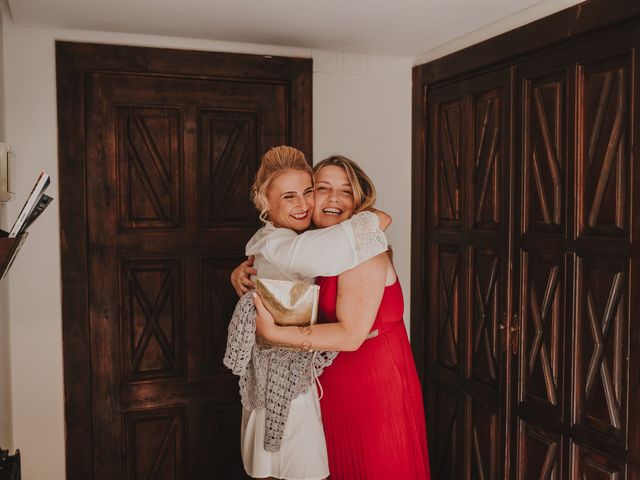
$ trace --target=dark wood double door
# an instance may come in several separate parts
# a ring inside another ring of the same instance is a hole
[[[228,281],[230,270],[244,258],[244,245],[260,224],[250,198],[250,187],[262,153],[269,147],[286,143],[310,150],[311,60],[304,60],[168,50],[58,43],[58,70],[62,207],[64,340],[68,478],[80,479],[245,479],[240,454],[240,408],[237,379],[222,365],[227,327],[237,297]]]
[[[458,80],[423,87],[427,106],[422,120],[425,126],[425,299],[426,320],[423,368],[433,476],[439,479],[639,479],[640,420],[637,411],[640,394],[638,298],[638,187],[638,108],[637,67],[640,30],[626,27],[500,67],[466,75]]]

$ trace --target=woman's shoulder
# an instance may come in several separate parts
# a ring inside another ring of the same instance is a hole
[[[296,233],[292,230],[285,228],[281,228],[275,227],[272,223],[268,222],[257,231],[247,243],[245,250],[246,255],[254,255],[266,247],[268,242],[273,239],[292,236],[296,236]]]

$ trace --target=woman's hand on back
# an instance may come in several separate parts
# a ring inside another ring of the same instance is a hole
[[[391,225],[392,221],[392,217],[385,212],[372,207],[367,209],[378,216],[380,230],[384,231]]]
[[[255,284],[251,280],[251,275],[257,275],[257,270],[253,268],[254,256],[250,256],[247,260],[238,265],[232,272],[230,276],[230,280],[233,287],[239,297],[245,294],[250,290],[255,288]]]

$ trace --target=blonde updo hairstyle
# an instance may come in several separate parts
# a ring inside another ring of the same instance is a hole
[[[263,156],[252,187],[253,197],[254,204],[260,213],[260,219],[265,222],[268,220],[267,193],[272,181],[287,170],[297,170],[307,172],[310,176],[313,183],[313,171],[306,159],[304,153],[293,147],[283,145],[271,148]]]
[[[352,189],[354,198],[354,214],[358,213],[374,205],[376,200],[376,190],[372,181],[357,163],[347,157],[340,155],[334,155],[323,160],[314,166],[314,172],[317,174],[323,167],[331,165],[342,167],[345,171]]]

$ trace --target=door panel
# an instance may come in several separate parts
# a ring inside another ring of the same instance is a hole
[[[578,64],[578,109],[580,113],[578,137],[580,141],[577,162],[578,233],[580,237],[599,236],[624,238],[629,236],[629,179],[631,150],[630,146],[632,127],[629,107],[632,103],[630,82],[633,74],[632,51],[622,53]]]
[[[184,310],[184,289],[182,285],[184,276],[184,267],[180,259],[139,259],[127,258],[120,261],[118,283],[121,287],[121,336],[119,342],[123,347],[121,353],[121,375],[125,384],[154,379],[179,379],[185,377],[185,338],[182,318]]]
[[[439,478],[460,478],[462,471],[461,454],[463,418],[463,411],[458,392],[448,388],[443,384],[438,384],[432,395],[435,399],[435,406],[430,423],[438,441],[429,443],[430,461],[433,468],[438,472]]]
[[[438,297],[437,304],[437,317],[436,322],[432,324],[434,329],[434,337],[438,340],[433,351],[436,353],[435,364],[440,367],[458,373],[462,364],[460,330],[462,293],[461,270],[463,266],[461,250],[459,246],[442,244],[437,246],[438,252],[438,260],[434,282],[437,286]]]
[[[622,462],[618,461],[607,455],[584,447],[574,442],[571,447],[572,467],[570,480],[582,480],[587,479],[592,480],[627,480],[627,466]]]
[[[245,160],[261,156],[256,135],[260,121],[258,111],[235,111],[219,109],[200,109],[198,116],[199,147],[200,211],[202,212],[201,225],[203,229],[238,226],[242,226],[252,222],[255,217],[255,207],[247,198],[246,192],[250,191],[254,176],[253,165]]]
[[[222,362],[226,348],[227,334],[227,327],[224,322],[219,321],[220,315],[230,319],[236,302],[236,295],[229,281],[229,272],[237,266],[237,256],[225,256],[209,257],[206,253],[201,257],[199,266],[201,280],[200,295],[202,330],[201,346],[203,371],[202,375],[211,375],[226,374],[228,370]]]
[[[436,454],[433,468],[435,478],[495,478],[502,474],[504,417],[500,411],[500,403],[504,401],[504,357],[501,325],[504,315],[503,300],[508,271],[504,262],[509,228],[507,195],[508,171],[503,159],[508,158],[510,134],[508,128],[511,101],[510,70],[501,70],[432,91],[429,117],[434,137],[430,152],[434,160],[428,173],[433,185],[428,237],[433,254],[430,272],[430,336],[426,377],[432,386],[426,388],[430,427],[433,431],[430,444]]]
[[[469,363],[469,379],[494,388],[498,388],[501,382],[501,335],[499,327],[502,317],[501,301],[504,275],[502,261],[504,257],[503,252],[499,249],[488,247],[471,248],[471,272],[470,272],[472,295],[471,299],[473,306],[467,349],[470,354]]]
[[[516,476],[517,480],[562,480],[562,436],[556,432],[536,426],[524,420],[519,420],[517,430],[517,453]]]
[[[124,456],[126,460],[126,478],[134,479],[147,478],[187,479],[185,452],[186,441],[185,408],[148,409],[142,412],[130,412],[124,415],[125,440],[124,445]]]
[[[627,371],[629,348],[627,297],[628,273],[627,258],[604,259],[599,255],[577,255],[576,281],[575,349],[573,359],[575,406],[572,423],[588,429],[591,433],[603,435],[625,447],[627,442],[627,389],[628,375]]]
[[[465,443],[471,443],[470,452],[469,478],[481,480],[486,480],[500,477],[502,454],[502,446],[494,440],[500,437],[501,420],[500,405],[495,402],[485,404],[468,396],[469,409],[467,439]]]
[[[118,105],[115,120],[117,126],[118,180],[119,227],[123,229],[133,229],[156,228],[167,229],[179,227],[183,216],[182,192],[184,188],[183,167],[183,148],[180,128],[182,124],[181,111],[175,108],[153,108],[131,105]]]
[[[526,409],[536,409],[562,422],[563,417],[564,393],[564,377],[563,362],[565,331],[565,261],[562,252],[544,251],[522,251],[521,289],[522,295],[520,327],[522,342],[519,358],[518,383],[518,403]]]
[[[439,226],[461,229],[461,225],[463,185],[464,140],[464,106],[461,98],[455,98],[437,105],[435,113],[437,120],[434,124],[435,146],[434,158],[439,160],[434,166],[434,177],[436,188],[434,223]]]
[[[469,166],[471,178],[469,198],[471,203],[471,215],[472,229],[479,230],[500,230],[502,219],[502,189],[504,153],[502,135],[504,135],[504,105],[505,101],[503,87],[501,86],[476,93],[471,100],[471,115],[473,122],[473,140],[472,161]]]
[[[567,157],[566,132],[567,126],[566,117],[567,113],[566,109],[567,75],[566,68],[562,68],[557,71],[526,75],[522,81],[523,134],[524,148],[523,155],[522,234],[533,233],[563,234],[566,229],[566,189]]]

